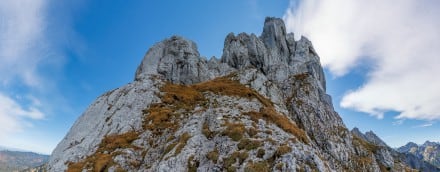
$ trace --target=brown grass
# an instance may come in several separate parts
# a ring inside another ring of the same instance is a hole
[[[236,163],[238,159],[239,165],[243,163],[248,157],[248,153],[246,152],[242,152],[236,151],[234,152],[227,158],[223,160],[224,163],[223,166],[225,168],[233,167],[231,166]]]
[[[203,125],[202,129],[202,133],[209,139],[212,139],[213,138],[215,133],[213,132],[209,129],[209,125],[205,122]]]
[[[67,172],[81,172],[85,168],[90,168],[94,171],[107,171],[110,166],[116,165],[112,158],[119,154],[114,150],[121,148],[128,148],[130,147],[137,148],[130,144],[139,137],[139,133],[133,131],[122,134],[106,136],[101,142],[99,146],[97,151],[83,160],[75,163],[73,162],[68,163],[68,167]]]
[[[247,130],[247,134],[248,133],[250,137],[253,137],[258,134],[258,130],[253,127],[251,127]]]
[[[176,146],[175,155],[176,155],[180,154],[181,150],[186,146],[187,142],[191,137],[191,135],[189,133],[185,132],[185,133],[181,135],[179,139],[179,143],[177,147]]]
[[[198,103],[205,101],[203,94],[199,91],[190,86],[166,83],[160,90],[165,93],[165,95],[161,97],[162,102],[169,105],[173,105],[177,107],[178,109],[182,109],[182,108],[188,111],[194,109],[194,106]]]
[[[262,142],[257,140],[244,139],[240,140],[240,141],[237,146],[240,150],[242,149],[251,150],[259,148],[262,144]]]
[[[356,146],[360,146],[366,149],[371,153],[375,153],[380,147],[369,142],[362,139],[355,135],[351,135],[353,136],[353,144]]]
[[[189,157],[187,164],[187,171],[190,172],[197,172],[197,168],[199,167],[199,161],[195,160],[194,159],[194,155],[193,155]]]
[[[212,151],[210,152],[206,155],[207,158],[215,163],[217,163],[219,157],[219,153],[217,147]]]
[[[286,145],[282,145],[280,146],[279,146],[275,152],[274,156],[277,157],[281,157],[283,155],[292,151],[292,148],[290,146]]]
[[[274,104],[269,100],[259,94],[254,90],[242,84],[237,81],[231,79],[231,76],[224,76],[226,77],[221,77],[205,82],[193,85],[194,86],[192,87],[201,92],[212,92],[218,94],[229,96],[234,96],[246,98],[255,98],[265,105],[265,106],[269,106]]]
[[[257,157],[259,158],[263,158],[265,154],[265,150],[261,148],[257,150]]]
[[[291,120],[285,116],[278,113],[272,108],[271,107],[261,108],[260,112],[251,111],[243,114],[250,116],[253,121],[257,122],[259,118],[260,119],[263,119],[269,122],[272,122],[285,131],[294,135],[301,141],[304,143],[308,144],[309,142],[306,133],[295,124],[291,122]]]
[[[294,75],[294,78],[297,80],[301,80],[302,81],[306,79],[308,79],[306,78],[310,75],[307,73],[302,73],[300,74]]]
[[[244,170],[246,172],[271,172],[269,163],[265,161],[260,161],[262,162],[251,162],[247,164]]]
[[[245,132],[245,128],[244,124],[240,123],[232,123],[226,122],[225,125],[227,127],[226,130],[224,130],[222,134],[227,136],[231,138],[233,141],[237,141],[241,140]]]

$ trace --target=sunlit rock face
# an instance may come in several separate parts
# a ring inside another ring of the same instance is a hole
[[[182,37],[176,36],[163,40],[150,48],[136,71],[135,78],[133,82],[102,95],[85,111],[53,152],[48,167],[48,171],[224,171],[403,171],[412,168],[411,164],[405,164],[400,154],[390,148],[373,133],[364,134],[358,131],[349,131],[333,108],[330,96],[326,94],[325,78],[318,54],[314,49],[311,42],[304,37],[295,42],[293,33],[286,33],[284,22],[280,19],[267,17],[265,21],[261,36],[243,33],[236,35],[232,33],[226,36],[222,56],[219,60],[214,57],[208,60],[200,56],[195,43]]]

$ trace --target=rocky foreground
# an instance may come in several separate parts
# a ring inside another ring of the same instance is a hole
[[[292,32],[287,34],[283,20],[276,18],[266,18],[261,36],[243,33],[237,35],[231,34],[226,36],[222,57],[218,59],[214,57],[208,60],[200,55],[194,42],[175,36],[158,43],[149,49],[137,70],[133,82],[104,94],[95,101],[75,123],[69,132],[53,152],[48,165],[48,171],[219,171],[413,171],[417,169],[423,171],[439,171],[438,169],[422,161],[417,161],[417,166],[408,162],[404,155],[390,148],[373,133],[361,133],[356,129],[349,131],[338,114],[334,111],[330,96],[326,94],[326,86],[324,74],[317,53],[314,49],[311,42],[304,37],[296,41]]]

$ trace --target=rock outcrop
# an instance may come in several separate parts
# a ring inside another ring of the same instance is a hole
[[[348,130],[339,115],[334,111],[330,96],[326,94],[325,79],[319,58],[310,41],[303,37],[295,42],[293,33],[286,33],[284,22],[277,18],[266,18],[261,36],[243,33],[227,35],[221,59],[201,57],[194,42],[175,36],[158,43],[149,49],[137,71],[134,82],[104,94],[97,99],[75,123],[69,132],[53,152],[48,165],[48,171],[224,171],[400,171],[409,170],[414,167],[399,159],[400,153],[394,152],[372,132],[365,134]]]

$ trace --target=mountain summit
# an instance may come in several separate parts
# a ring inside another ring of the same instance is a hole
[[[226,36],[222,57],[218,59],[214,57],[208,60],[200,56],[195,43],[182,37],[174,36],[158,43],[149,49],[137,70],[133,82],[104,94],[95,101],[74,124],[70,131],[58,145],[50,158],[48,171],[242,171],[403,171],[415,168],[433,171],[439,170],[431,166],[416,167],[406,162],[403,156],[390,148],[373,133],[362,134],[347,129],[338,114],[334,111],[330,96],[326,94],[326,82],[319,58],[310,41],[304,37],[295,42],[293,33],[286,33],[284,22],[277,18],[266,18],[261,36],[243,33],[236,35],[232,33]]]

